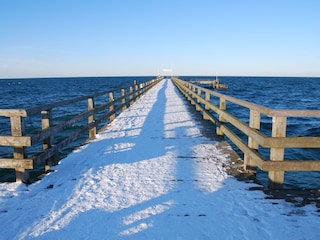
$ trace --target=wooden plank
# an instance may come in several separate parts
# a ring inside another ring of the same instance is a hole
[[[269,116],[288,117],[319,117],[320,115],[320,110],[272,110],[269,112]]]
[[[200,111],[199,104],[200,103],[201,89],[197,89],[197,96],[199,96],[195,98],[197,99],[196,111]]]
[[[286,133],[287,117],[273,117],[272,124],[272,137],[285,137]],[[272,189],[281,189],[284,182],[284,171],[278,170],[272,170],[268,172],[269,180],[268,186]],[[284,148],[279,147],[275,147],[270,149],[270,160],[273,161],[284,161]]]
[[[52,113],[52,109],[48,109],[50,110],[45,110],[41,111],[42,119],[42,128],[43,130],[48,129],[52,126],[53,122]],[[57,164],[57,156],[55,155],[45,160],[45,171],[49,171],[51,167]],[[45,151],[47,149],[51,148],[54,143],[54,135],[52,135],[47,138],[43,140],[43,150]]]
[[[219,109],[220,112],[224,112],[226,109],[226,99],[224,98],[220,98]],[[224,117],[224,114],[219,114],[219,120],[220,122],[224,122],[226,121]],[[219,126],[216,129],[216,133],[219,135],[223,135],[223,131],[221,130]]]
[[[0,109],[0,116],[7,117],[26,117],[27,115],[27,114],[26,110],[20,109]]]
[[[250,116],[249,127],[255,129],[260,129],[260,124],[261,116],[260,112],[259,112],[255,110],[250,110]],[[245,154],[244,157],[244,169],[252,172],[256,172],[256,167],[255,165],[248,154]],[[254,149],[259,149],[259,145],[258,143],[252,136],[248,136],[248,147]]]
[[[114,101],[115,103],[114,98],[114,94],[115,93],[111,92],[109,94],[109,101],[111,104],[109,108],[109,112],[113,112],[114,110]],[[110,121],[113,121],[115,119],[116,115],[114,114],[113,113],[110,117]]]
[[[12,136],[19,136],[19,137],[24,135],[25,130],[24,126],[24,122],[22,118],[19,116],[12,116],[14,117],[10,117],[11,131]]]
[[[11,127],[11,132],[12,136],[18,136],[20,137],[25,135],[24,117],[18,116],[12,116],[14,117],[10,117]],[[29,182],[29,173],[24,166],[20,166],[22,167],[15,167],[16,182],[17,181]],[[15,146],[13,149],[13,157],[16,159],[23,159],[27,158],[27,148],[23,146]]]
[[[3,146],[31,146],[31,137],[29,136],[0,136],[0,145]]]
[[[15,169],[33,169],[33,159],[24,159],[6,158],[1,158],[0,161],[0,168]]]
[[[278,162],[272,161],[265,161],[261,166],[261,170],[266,171],[320,171],[320,160],[316,160],[312,161],[308,160],[295,161],[289,160],[286,160]]]
[[[139,86],[137,85],[135,85],[135,102],[139,97]]]
[[[210,93],[206,91],[205,94],[205,104],[204,102],[205,106],[205,110],[209,110],[210,109],[208,105],[208,102],[210,102]],[[203,113],[203,117],[205,120],[209,120],[209,114],[208,116],[207,111],[204,111]]]
[[[42,128],[43,130],[48,129],[52,126],[52,110],[49,110],[45,111],[41,111],[42,119]],[[53,142],[53,135],[52,135],[45,139],[44,138],[43,149],[51,148],[50,147],[52,146]]]
[[[88,111],[94,110],[95,106],[94,98],[92,97],[90,98],[88,98]],[[91,139],[95,137],[96,135],[96,130],[97,130],[95,126],[94,128],[90,129],[89,132],[89,138]],[[95,115],[93,114],[88,116],[88,124],[90,124],[94,122],[95,120]]]
[[[122,111],[125,111],[127,107],[126,102],[126,93],[125,89],[123,89],[121,90],[122,98],[122,104],[123,108],[122,106]]]
[[[17,137],[21,137],[24,135],[25,129],[24,122],[24,118],[23,118],[19,116],[12,116],[14,117],[10,117],[11,127],[11,132],[12,136]],[[14,150],[14,158],[19,158],[17,159],[26,158],[27,154],[27,148],[22,145],[20,146],[15,145]]]
[[[134,102],[133,97],[133,93],[134,95],[133,90],[133,88],[134,87],[130,86],[130,94],[129,92],[130,100],[130,106],[133,105]]]
[[[320,148],[320,137],[265,137],[263,143],[261,143],[262,146],[266,148],[280,147],[283,148]]]

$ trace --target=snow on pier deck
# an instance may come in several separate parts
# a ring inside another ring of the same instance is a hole
[[[206,130],[190,111],[188,105],[170,80],[164,80],[153,88],[135,104],[121,114],[97,136],[97,139],[70,154],[67,158],[63,159],[53,172],[37,183],[27,186],[21,183],[0,183],[0,233],[2,239],[291,239],[320,239],[319,216],[314,205],[308,205],[298,209],[282,200],[266,200],[263,191],[248,191],[256,184],[240,182],[227,174],[226,170],[231,158],[216,139],[205,135]]]

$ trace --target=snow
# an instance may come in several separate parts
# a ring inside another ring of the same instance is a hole
[[[218,141],[210,139],[202,133],[202,126],[194,118],[188,109],[186,102],[170,80],[166,79],[157,85],[131,107],[123,112],[90,143],[76,150],[54,167],[54,171],[36,183],[27,186],[21,183],[0,183],[0,239],[291,239],[320,239],[319,216],[316,206],[311,204],[298,208],[283,200],[266,199],[265,195],[261,190],[248,191],[257,184],[238,181],[227,173],[226,168],[231,160],[229,154],[222,150]]]

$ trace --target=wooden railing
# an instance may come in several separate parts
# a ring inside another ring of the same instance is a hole
[[[11,136],[0,136],[0,146],[9,146],[13,147],[13,156],[6,158],[0,158],[0,168],[4,168],[15,169],[17,181],[29,182],[29,169],[33,169],[38,166],[44,165],[46,171],[52,166],[57,164],[57,153],[72,142],[88,133],[90,139],[95,137],[100,125],[104,126],[115,118],[118,113],[124,110],[131,105],[143,94],[160,81],[162,79],[155,79],[144,83],[136,84],[125,89],[119,89],[97,93],[89,96],[85,96],[41,106],[27,109],[0,109],[0,117],[5,117],[10,118],[11,132]],[[53,110],[59,108],[67,106],[73,106],[82,102],[84,107],[79,113],[66,120],[59,121],[53,115]],[[40,129],[35,133],[27,135],[25,125],[25,119],[30,116],[35,117],[39,116],[41,123]],[[42,150],[29,158],[27,149],[42,142]],[[54,136],[67,129],[71,129],[69,134],[61,139],[57,143]],[[95,98],[102,97],[108,99],[98,106],[95,106]],[[81,126],[75,129],[71,128],[76,124]],[[54,120],[60,122],[53,124]]]
[[[264,171],[268,171],[269,180],[268,185],[272,189],[282,188],[284,181],[284,175],[285,171],[320,171],[320,160],[284,160],[285,148],[320,148],[320,137],[308,137],[304,136],[294,137],[286,137],[287,117],[320,117],[320,110],[276,110],[258,105],[247,101],[242,100],[213,91],[201,87],[177,78],[173,78],[174,82],[179,89],[192,104],[195,105],[197,110],[203,112],[203,118],[211,121],[216,124],[217,128],[216,130],[218,135],[224,135],[230,139],[244,154],[244,166],[245,170],[255,172],[257,167]],[[227,101],[250,110],[248,118],[249,124],[227,112]],[[262,114],[272,118],[272,123],[271,136],[262,133],[260,127],[261,116]],[[230,124],[248,137],[246,142],[228,127],[226,123]],[[265,159],[259,152],[259,146],[270,149],[270,159]],[[219,107],[212,103],[213,97],[219,100]]]

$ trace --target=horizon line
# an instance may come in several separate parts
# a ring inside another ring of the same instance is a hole
[[[103,75],[91,76],[87,75],[89,76],[54,76],[34,77],[0,77],[0,80],[13,79],[26,79],[24,80],[31,79],[46,79],[67,78],[93,78],[114,77],[155,77],[160,76],[158,75]],[[267,77],[288,78],[320,78],[320,76],[304,76],[300,75],[298,76],[272,75],[217,75],[220,77]],[[217,77],[214,75],[172,75],[170,76],[179,77]],[[166,75],[159,75],[161,76],[165,76]]]

